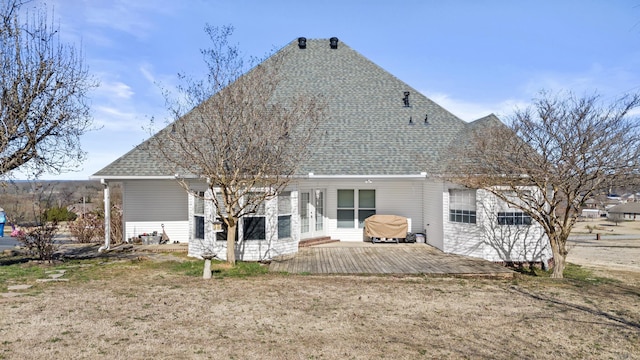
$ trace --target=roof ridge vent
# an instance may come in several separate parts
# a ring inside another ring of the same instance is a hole
[[[338,39],[337,37],[334,37],[330,38],[330,48],[333,49],[337,49],[338,47]]]
[[[306,45],[307,39],[304,37],[299,37],[298,40],[298,45],[300,49],[306,49]]]

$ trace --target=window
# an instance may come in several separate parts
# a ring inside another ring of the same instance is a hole
[[[204,239],[204,196],[204,192],[194,192],[193,214],[194,218],[194,239]]]
[[[225,217],[227,216],[227,212],[225,208],[224,201],[222,193],[218,192],[216,194],[216,200],[219,207],[219,215],[216,211],[216,221],[217,221],[222,223],[222,232],[215,232],[215,237],[216,241],[220,241],[227,240],[228,231],[228,227],[221,217],[219,217],[220,214]],[[237,238],[237,226],[236,228],[236,240]]]
[[[337,228],[354,228],[355,211],[354,190],[338,190],[338,199],[337,222]]]
[[[359,228],[364,228],[364,220],[370,216],[376,214],[375,205],[375,190],[358,190],[358,212]]]
[[[307,192],[300,192],[300,224],[302,233],[309,233],[309,199],[310,194]]]
[[[449,221],[453,222],[476,224],[476,190],[458,189],[451,189],[449,192]]]
[[[278,237],[279,239],[291,237],[291,193],[289,192],[283,192],[278,195],[278,200],[277,204],[278,208]]]
[[[376,213],[375,194],[375,190],[369,189],[363,189],[356,191],[352,189],[340,189],[338,192],[338,208],[337,212],[338,224],[338,228],[353,228],[356,226],[355,221],[357,213],[358,227],[361,228],[364,226],[364,220],[368,217]]]
[[[263,200],[256,208],[255,213],[249,215],[243,216],[243,240],[262,240],[266,239],[266,228],[265,205]],[[262,196],[262,194],[257,194],[253,196]],[[252,194],[247,195],[252,197]]]
[[[315,200],[316,198],[315,207],[316,212],[315,221],[316,221],[315,228],[316,231],[321,231],[324,227],[324,192],[320,190],[315,190]]]
[[[532,225],[532,220],[530,216],[522,212],[498,212],[498,225]]]
[[[266,237],[265,224],[266,226],[265,216],[246,216],[243,220],[243,226],[244,240],[264,240]]]

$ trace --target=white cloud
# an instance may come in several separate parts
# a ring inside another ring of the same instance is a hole
[[[438,92],[420,91],[429,98],[453,114],[466,121],[470,122],[493,113],[504,121],[513,114],[516,109],[528,107],[529,103],[525,101],[516,99],[507,99],[494,103],[483,103],[454,98],[447,94]]]
[[[145,38],[155,26],[152,20],[154,14],[171,14],[176,4],[175,2],[154,0],[147,1],[141,0],[132,1],[128,0],[102,1],[85,0],[83,2],[85,21],[91,25],[100,27],[113,29],[124,32],[139,38]]]
[[[100,126],[103,130],[114,131],[140,131],[145,125],[142,120],[144,117],[134,112],[130,112],[119,110],[118,108],[100,105],[93,107],[95,125]]]
[[[110,81],[102,80],[99,87],[95,91],[98,95],[106,97],[110,99],[114,98],[127,100],[131,98],[135,93],[130,86],[124,83],[117,81]]]
[[[578,95],[589,94],[601,94],[605,99],[614,100],[627,93],[640,90],[640,75],[625,68],[621,67],[606,67],[599,63],[593,63],[590,68],[584,71],[566,72],[561,73],[549,71],[541,72],[532,75],[528,81],[524,84],[520,90],[532,97],[537,96],[541,90],[547,90],[552,92],[565,91],[570,91]]]
[[[117,43],[110,31],[115,31],[127,34],[137,39],[148,39],[158,26],[157,15],[164,16],[171,16],[178,12],[177,8],[184,6],[179,2],[167,0],[36,0],[55,16],[55,21],[60,23],[63,40],[73,43],[88,42],[95,46],[106,47],[113,47]]]
[[[635,108],[630,111],[629,110],[628,116],[633,117],[640,117],[640,108]]]
[[[508,97],[494,102],[482,102],[457,98],[445,93],[426,90],[421,92],[434,101],[465,121],[472,121],[492,113],[496,114],[500,118],[505,121],[513,114],[516,109],[523,109],[531,105],[533,100],[538,97],[543,90],[552,93],[560,93],[564,91],[570,91],[579,96],[600,94],[603,104],[617,100],[622,96],[628,93],[638,92],[640,88],[640,74],[629,71],[627,67],[607,67],[599,63],[594,63],[587,69],[567,72],[551,71],[541,71],[530,74],[520,86],[514,86]],[[635,109],[629,114],[635,116],[640,115],[640,109]],[[639,62],[640,59],[631,61]]]
[[[152,70],[152,65],[148,63],[147,63],[140,65],[139,69],[142,74],[146,80],[153,84],[157,84],[155,83],[157,82],[155,77],[152,73],[153,69]]]

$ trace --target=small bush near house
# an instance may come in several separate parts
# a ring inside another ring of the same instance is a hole
[[[100,240],[100,236],[104,233],[104,220],[97,213],[93,212],[94,213],[88,213],[83,217],[79,218],[68,224],[71,235],[75,240],[81,243],[86,243],[97,242]]]
[[[104,210],[95,210],[95,211],[88,213],[72,222],[69,223],[69,227],[72,237],[79,242],[83,243],[98,242],[105,238],[104,214]],[[111,208],[111,213],[110,236],[112,243],[116,244],[122,241],[123,236],[122,223],[122,211],[119,205],[113,205]]]

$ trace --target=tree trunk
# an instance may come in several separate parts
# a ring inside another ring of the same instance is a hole
[[[562,255],[558,254],[554,250],[554,266],[553,271],[551,275],[551,278],[562,279],[563,277],[563,273],[566,263],[566,255]]]
[[[231,265],[235,265],[236,261],[235,252],[236,235],[236,231],[237,223],[233,222],[235,224],[228,226],[227,237],[227,263]]]
[[[551,278],[561,279],[563,278],[563,274],[566,264],[566,256],[568,252],[566,250],[566,240],[567,236],[557,235],[556,233],[555,237],[550,239],[550,244],[551,242],[554,261],[554,266]]]

